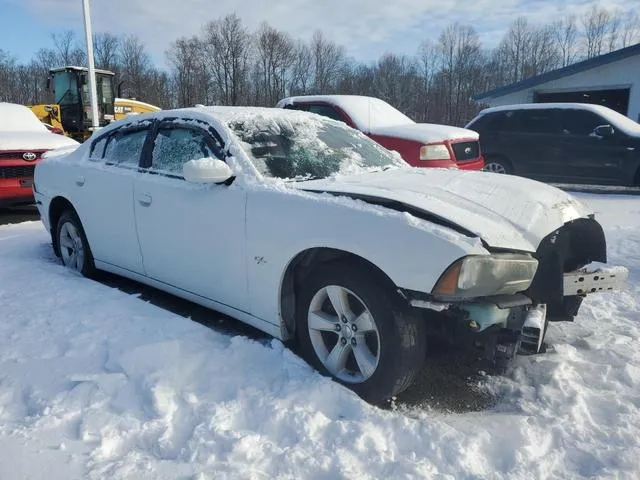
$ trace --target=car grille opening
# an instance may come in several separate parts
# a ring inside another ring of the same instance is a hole
[[[0,166],[0,179],[18,178],[25,177],[33,177],[34,174],[35,166],[32,165],[28,166]]]
[[[0,150],[0,160],[23,160],[25,154],[30,153],[36,154],[34,158],[29,161],[40,160],[44,152],[42,151],[24,151],[20,151],[2,152]]]
[[[478,141],[470,141],[466,142],[453,143],[452,146],[456,161],[466,161],[478,158],[480,155],[480,146]]]

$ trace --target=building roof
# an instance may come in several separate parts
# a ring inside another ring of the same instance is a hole
[[[640,43],[634,45],[592,58],[558,69],[539,75],[474,96],[473,99],[479,101],[493,98],[530,88],[564,77],[579,73],[633,56],[640,55]]]

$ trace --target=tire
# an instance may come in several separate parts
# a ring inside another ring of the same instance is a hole
[[[78,272],[87,277],[91,277],[95,272],[95,268],[93,256],[81,223],[76,213],[70,209],[61,214],[56,229],[56,240],[61,260],[66,267]]]
[[[510,161],[502,157],[495,157],[491,156],[493,157],[488,157],[485,161],[485,166],[482,170],[489,172],[501,174],[509,174],[513,173],[513,166]]]
[[[301,353],[306,360],[319,371],[351,389],[368,402],[377,404],[389,399],[409,387],[423,364],[426,352],[426,332],[424,323],[405,306],[395,292],[384,287],[375,281],[377,277],[358,265],[344,263],[321,266],[306,279],[298,296],[296,309],[297,335]],[[334,303],[341,305],[336,309]]]

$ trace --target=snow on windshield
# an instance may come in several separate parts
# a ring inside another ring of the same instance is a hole
[[[257,114],[230,121],[229,126],[241,141],[244,149],[251,160],[260,173],[265,176],[291,180],[306,180],[327,177],[337,173],[346,174],[375,170],[393,166],[401,166],[402,162],[398,160],[388,151],[358,132],[339,123],[324,118],[298,115],[279,115],[273,116]]]
[[[28,108],[21,105],[9,103],[0,103],[0,132],[6,131],[35,132],[40,132],[47,131],[46,127],[41,123],[33,112]]]

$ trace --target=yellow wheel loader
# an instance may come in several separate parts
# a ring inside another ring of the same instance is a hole
[[[70,66],[51,69],[47,81],[47,90],[52,93],[53,103],[29,106],[42,122],[49,125],[52,130],[69,136],[81,142],[87,139],[92,133],[92,115],[89,98],[88,77],[88,69],[84,67]],[[146,103],[128,99],[116,98],[114,88],[114,72],[96,69],[96,84],[98,103],[99,124],[101,127],[132,114],[137,114],[160,110],[160,108]]]

